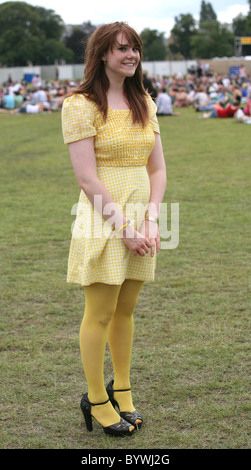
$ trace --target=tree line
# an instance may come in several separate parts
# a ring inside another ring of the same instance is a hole
[[[85,48],[89,36],[97,27],[90,22],[86,22],[78,26],[66,26],[59,15],[52,10],[36,6],[32,6],[25,2],[6,2],[0,5],[0,67],[22,66],[30,64],[35,65],[46,65],[58,63],[83,63]],[[140,35],[143,42],[144,61],[172,59],[182,59],[205,58],[209,59],[216,56],[226,56],[230,57],[234,55],[234,37],[239,36],[251,36],[251,0],[247,0],[250,8],[247,16],[240,14],[233,20],[231,27],[219,22],[211,4],[202,0],[200,11],[200,16],[198,25],[191,14],[180,14],[174,18],[175,22],[168,40],[165,39],[165,32],[145,28]],[[250,46],[243,46],[243,54],[251,55]]]

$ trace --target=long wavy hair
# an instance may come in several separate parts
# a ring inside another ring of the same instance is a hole
[[[74,94],[83,94],[89,99],[96,103],[99,109],[106,120],[108,111],[107,93],[109,86],[109,80],[106,74],[104,65],[103,56],[117,44],[116,40],[118,33],[123,33],[129,44],[138,48],[140,56],[140,61],[136,69],[135,74],[131,77],[126,77],[124,81],[124,94],[129,104],[132,113],[133,123],[140,123],[145,126],[148,119],[148,108],[146,100],[147,94],[143,85],[141,59],[142,61],[142,41],[136,31],[124,22],[115,22],[110,24],[105,24],[97,28],[90,37],[87,44],[85,56],[85,61],[84,80],[74,92]]]

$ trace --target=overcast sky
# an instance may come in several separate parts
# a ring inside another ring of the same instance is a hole
[[[124,21],[134,28],[140,33],[144,28],[156,29],[168,36],[174,24],[174,17],[183,14],[191,13],[195,19],[199,19],[201,0],[153,0],[148,2],[147,0],[127,0],[122,3],[117,0],[91,0],[87,1],[83,0],[32,0],[25,2],[31,5],[38,6],[54,10],[62,19],[67,24],[79,24],[88,21],[95,25],[117,21]],[[217,15],[218,20],[222,23],[231,23],[233,19],[240,13],[246,15],[249,10],[248,0],[212,0],[210,2]],[[0,1],[0,4],[5,2]]]

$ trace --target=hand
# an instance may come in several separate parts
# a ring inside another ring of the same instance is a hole
[[[158,223],[156,222],[151,221],[147,220],[144,220],[140,227],[139,232],[149,240],[151,244],[151,256],[154,256],[155,246],[156,245],[157,252],[159,252],[160,248],[160,239]]]
[[[135,257],[138,253],[142,256],[143,256],[149,252],[149,248],[153,249],[152,248],[152,244],[149,239],[149,238],[143,236],[140,232],[136,231],[133,226],[128,225],[123,231],[123,240],[125,244],[128,248],[134,255]]]

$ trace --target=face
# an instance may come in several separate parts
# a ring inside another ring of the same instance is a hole
[[[131,77],[133,76],[140,61],[140,54],[137,46],[130,45],[124,34],[120,32],[117,36],[113,49],[108,51],[103,58],[105,66],[106,73],[109,78],[116,76],[122,78]]]

